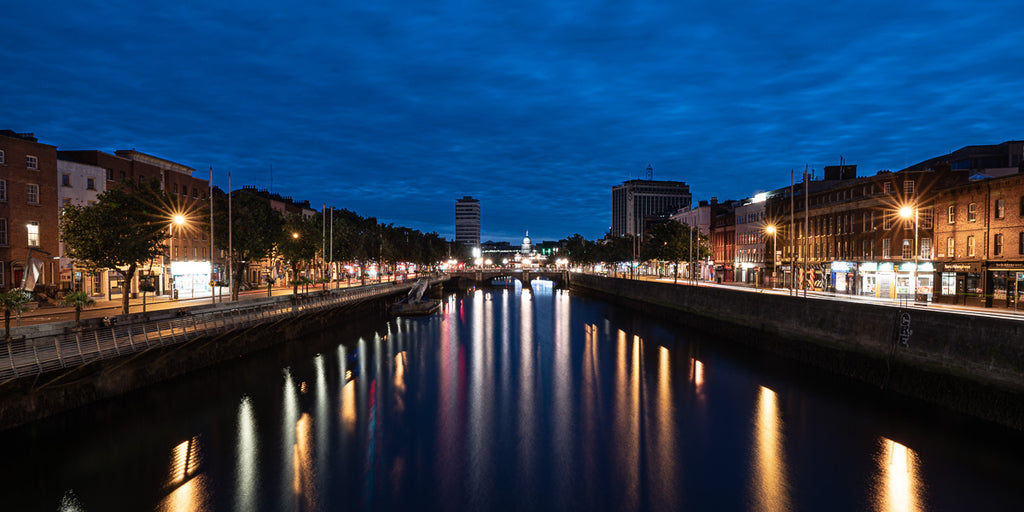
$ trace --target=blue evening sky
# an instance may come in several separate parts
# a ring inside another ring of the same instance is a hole
[[[0,128],[31,133],[60,149],[135,149],[195,167],[204,179],[213,165],[215,185],[225,188],[229,171],[234,184],[271,188],[281,194],[354,211],[387,222],[453,237],[454,200],[466,194],[482,200],[482,239],[519,240],[526,229],[534,240],[556,240],[577,232],[598,239],[610,226],[611,187],[653,166],[655,179],[686,181],[696,199],[737,199],[789,184],[790,169],[838,164],[841,155],[864,175],[905,166],[966,146],[1024,138],[1024,3],[1017,1],[741,1],[589,2],[355,1],[44,1],[7,2],[0,17]]]

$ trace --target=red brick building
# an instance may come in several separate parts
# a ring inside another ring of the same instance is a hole
[[[39,143],[32,133],[18,133],[3,129],[0,133],[0,290],[19,288],[42,290],[57,287],[59,276],[59,245],[57,174],[57,152],[54,146]]]

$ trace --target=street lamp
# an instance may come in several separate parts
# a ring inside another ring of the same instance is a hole
[[[168,274],[170,278],[170,282],[172,289],[171,293],[173,298],[178,298],[174,296],[173,285],[174,287],[173,278],[173,253],[174,227],[175,225],[179,226],[179,232],[181,227],[185,224],[187,220],[183,214],[178,213],[173,215],[171,218],[171,222],[169,226],[169,254],[168,259],[169,263],[168,267],[169,271]]]
[[[917,297],[917,278],[918,256],[918,229],[919,211],[917,207],[905,206],[900,208],[899,213],[900,217],[907,221],[913,213],[914,221],[914,245],[913,249],[914,257],[914,263],[911,275],[911,292],[916,303]]]
[[[773,240],[773,244],[772,261],[773,266],[772,279],[775,280],[777,264],[776,259],[777,230],[775,225],[770,225],[766,227],[766,233],[772,236]],[[774,288],[774,285],[771,287]]]

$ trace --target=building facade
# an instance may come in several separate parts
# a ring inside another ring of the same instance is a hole
[[[676,181],[630,180],[612,188],[612,217],[611,234],[617,236],[642,236],[645,231],[645,219],[689,207],[693,202],[687,183]]]
[[[56,147],[39,143],[33,134],[2,130],[0,134],[0,291],[21,288],[56,296],[59,272],[59,230],[57,206],[58,202],[57,186],[58,182]]]
[[[59,213],[70,206],[85,207],[97,204],[100,195],[106,190],[107,180],[107,169],[98,166],[65,160],[58,151],[57,169],[58,173],[58,202],[54,205]],[[66,256],[64,244],[61,240],[59,244],[60,285],[61,291],[83,291],[93,296],[101,296],[107,293],[105,280],[99,279],[98,275],[80,269],[76,269],[72,260]]]
[[[480,201],[469,196],[465,196],[456,200],[455,211],[455,241],[468,247],[480,248],[481,216]]]

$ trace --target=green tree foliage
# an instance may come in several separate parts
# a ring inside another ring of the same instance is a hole
[[[646,260],[661,260],[675,263],[688,260],[689,256],[691,234],[689,227],[674,221],[649,225],[646,239],[643,246],[642,257]],[[676,265],[675,278],[678,279],[678,265]]]
[[[30,309],[28,304],[31,299],[30,293],[21,289],[13,289],[6,292],[0,292],[0,306],[4,311],[5,340],[10,340],[10,318],[12,313],[19,314]]]
[[[590,265],[597,262],[595,259],[596,253],[596,248],[594,242],[586,240],[582,235],[577,233],[565,240],[564,245],[567,258],[572,264],[577,266]]]
[[[166,200],[156,180],[137,182],[130,180],[101,194],[97,204],[85,207],[71,206],[64,209],[60,225],[62,239],[65,244],[67,255],[87,271],[94,272],[110,269],[116,271],[126,284],[131,282],[139,266],[162,254],[168,233],[169,213]],[[129,293],[122,293],[122,315],[129,312]]]
[[[293,294],[297,293],[299,281],[299,271],[309,268],[309,261],[315,257],[322,244],[322,235],[319,222],[312,219],[308,219],[300,215],[288,215],[284,220],[277,242],[277,252],[291,267],[293,275]]]
[[[95,301],[86,293],[82,291],[75,291],[65,295],[59,302],[63,305],[74,307],[75,311],[75,329],[79,328],[80,326],[81,313],[83,308],[91,306],[95,304]]]
[[[215,247],[225,251],[229,251],[229,235],[231,238],[233,282],[231,288],[231,299],[237,301],[239,286],[243,279],[245,264],[262,260],[271,256],[284,225],[284,218],[280,213],[273,209],[267,200],[245,189],[233,193],[231,200],[231,232],[228,228],[228,195],[217,189],[214,196]]]

